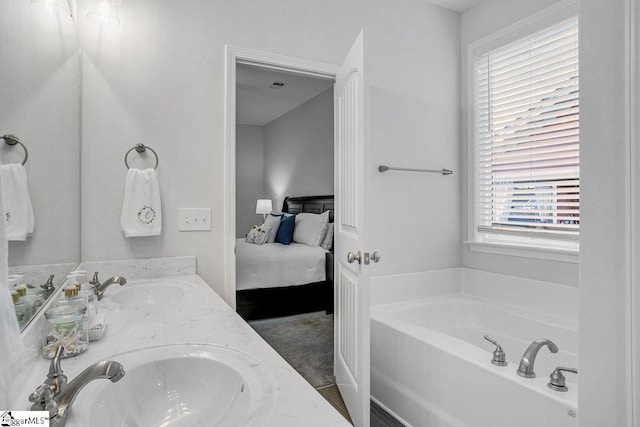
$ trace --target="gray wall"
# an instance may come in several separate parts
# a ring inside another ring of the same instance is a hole
[[[266,198],[264,188],[264,126],[238,125],[236,129],[236,237],[245,237],[253,225],[262,223],[263,216],[255,213],[257,199]]]
[[[197,255],[198,273],[218,292],[224,296],[224,136],[225,44],[339,65],[363,26],[369,31],[368,72],[372,86],[370,96],[371,129],[366,162],[367,184],[370,191],[367,226],[370,246],[381,252],[385,261],[371,267],[371,276],[458,266],[460,257],[459,195],[459,174],[446,177],[417,174],[379,174],[374,167],[382,162],[409,167],[448,167],[459,171],[459,14],[417,0],[299,0],[294,2],[242,0],[221,2],[190,0],[189,7],[172,0],[126,0],[120,7],[121,27],[99,31],[82,20],[77,20],[83,46],[82,151],[82,259],[86,261],[188,255]],[[160,155],[159,177],[163,202],[163,235],[125,240],[119,222],[125,174],[121,156],[136,142],[149,143]],[[212,207],[212,232],[178,232],[179,207]],[[389,227],[389,219],[400,213],[402,218]]]
[[[333,87],[268,124],[264,128],[264,179],[265,193],[273,202],[274,209],[280,209],[285,196],[328,195],[334,192],[333,180],[334,146],[333,123]]]

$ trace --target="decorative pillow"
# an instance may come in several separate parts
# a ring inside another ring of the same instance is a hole
[[[272,213],[267,216],[265,221],[262,227],[270,228],[269,234],[267,238],[267,243],[275,243],[276,237],[283,215],[276,215]]]
[[[326,230],[326,232],[320,244],[320,246],[324,249],[328,251],[331,250],[333,242],[334,227],[334,223],[328,223]]]
[[[285,215],[282,219],[278,230],[276,236],[276,242],[286,245],[288,245],[291,243],[293,236],[295,224],[295,216],[291,215]]]
[[[319,246],[322,238],[325,233],[329,218],[329,210],[321,214],[301,213],[295,216],[295,227],[293,237],[293,241],[311,246]]]
[[[261,245],[266,243],[270,230],[270,228],[254,225],[247,236],[245,241],[249,243]]]

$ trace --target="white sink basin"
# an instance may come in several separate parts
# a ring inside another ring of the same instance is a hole
[[[155,304],[162,304],[176,301],[184,295],[184,290],[180,286],[167,281],[151,281],[147,282],[129,283],[123,286],[114,285],[106,291],[106,295],[114,302],[123,306],[130,307],[136,307]]]
[[[275,385],[273,377],[264,365],[249,355],[234,349],[211,345],[175,345],[156,347],[117,355],[109,358],[123,364],[126,374],[117,384],[102,380],[95,381],[78,395],[69,420],[71,425],[99,427],[130,426],[225,426],[233,427],[261,425],[270,414],[274,401]]]

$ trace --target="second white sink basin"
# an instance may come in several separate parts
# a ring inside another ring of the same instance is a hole
[[[81,392],[74,404],[70,418],[74,425],[90,425],[94,427],[133,426],[227,426],[232,427],[261,425],[270,413],[274,400],[275,383],[271,374],[261,363],[249,355],[233,349],[211,345],[172,345],[156,347],[117,355],[110,358],[124,365],[125,375],[117,384],[106,381],[94,381],[91,388]]]
[[[121,287],[115,288],[113,285],[106,293],[112,301],[126,307],[136,307],[155,304],[163,304],[175,301],[184,295],[184,289],[179,286],[168,281],[149,281],[147,282],[137,282],[129,283]]]

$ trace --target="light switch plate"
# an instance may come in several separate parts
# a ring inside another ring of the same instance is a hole
[[[211,208],[179,208],[179,231],[211,231]]]

